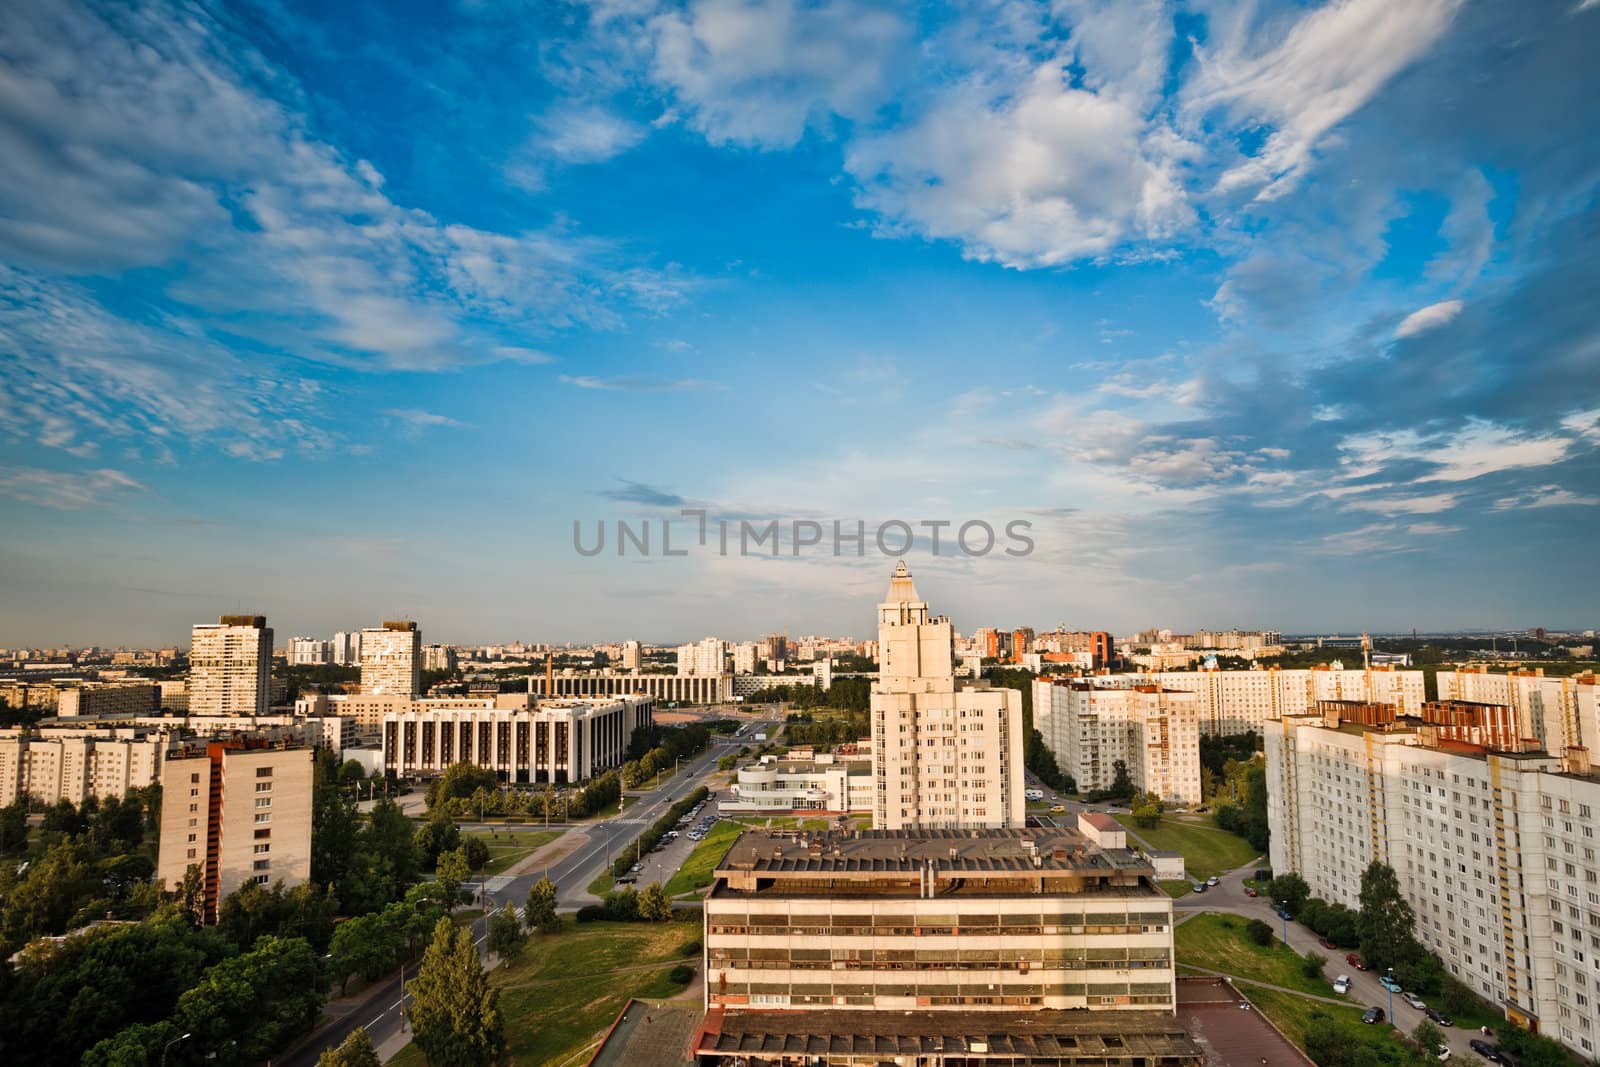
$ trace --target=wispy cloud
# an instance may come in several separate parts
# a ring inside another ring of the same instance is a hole
[[[1559,507],[1584,507],[1600,505],[1600,497],[1582,494],[1556,484],[1545,484],[1514,495],[1495,499],[1493,509],[1497,511]]]
[[[1395,336],[1401,339],[1411,337],[1446,324],[1459,315],[1464,305],[1461,300],[1447,300],[1424,307],[1408,315],[1396,328]]]
[[[658,507],[684,507],[688,502],[684,497],[648,484],[622,479],[617,479],[621,484],[619,488],[598,491],[600,496],[616,501],[641,504]]]
[[[63,510],[78,510],[107,505],[113,498],[124,494],[143,490],[144,486],[129,475],[115,469],[101,469],[82,472],[68,472],[29,467],[0,466],[0,494],[27,503]]]
[[[723,385],[707,380],[690,378],[680,379],[665,379],[628,375],[620,376],[562,375],[558,378],[562,383],[582,389],[640,392],[705,391],[725,389]]]
[[[384,410],[383,414],[402,423],[412,431],[419,431],[430,428],[451,427],[459,428],[464,424],[451,417],[420,409],[401,409],[392,408]]]

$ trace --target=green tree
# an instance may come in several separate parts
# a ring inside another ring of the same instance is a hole
[[[1360,910],[1357,925],[1361,956],[1372,970],[1379,973],[1412,960],[1420,952],[1413,936],[1414,914],[1409,904],[1402,895],[1396,874],[1392,868],[1382,862],[1373,861],[1362,875],[1359,898]]]
[[[549,934],[559,929],[560,921],[557,912],[557,887],[545,876],[535,883],[530,889],[525,907],[524,922],[529,929]]]
[[[446,918],[440,918],[416,978],[408,985],[415,1000],[406,1010],[416,1042],[432,1067],[487,1067],[498,1062],[504,1050],[502,1023],[497,1004],[497,991],[490,988],[469,929],[456,927]]]
[[[1131,809],[1131,815],[1136,825],[1146,829],[1153,829],[1157,827],[1164,812],[1164,803],[1159,796],[1151,792],[1140,792],[1133,798]]]
[[[360,822],[354,800],[338,788],[335,758],[330,750],[320,748],[316,750],[313,769],[311,879],[316,884],[333,885],[336,895],[347,901],[348,880],[360,833]]]
[[[1430,1058],[1435,1058],[1441,1045],[1445,1044],[1445,1038],[1441,1031],[1429,1020],[1424,1018],[1412,1032],[1411,1036],[1423,1053]]]
[[[486,941],[489,950],[504,960],[510,961],[520,955],[526,944],[526,939],[521,920],[517,916],[514,910],[508,906],[497,910],[490,916]]]
[[[457,894],[461,885],[467,881],[471,873],[465,848],[458,848],[440,856],[436,871],[436,880],[442,889],[446,907],[453,907],[458,899]]]
[[[1311,979],[1321,978],[1327,962],[1327,957],[1315,951],[1309,951],[1302,960],[1302,972],[1305,977]]]
[[[1266,946],[1272,944],[1274,937],[1273,929],[1270,925],[1259,919],[1251,919],[1247,924],[1245,930],[1246,934],[1251,941],[1260,946]]]
[[[470,797],[480,788],[492,792],[498,790],[498,780],[492,771],[469,762],[458,762],[447,768],[443,774],[429,785],[426,796],[429,809],[447,804],[451,799]]]
[[[488,845],[481,837],[469,836],[464,843],[467,858],[470,869],[475,872],[481,870],[488,864],[491,854]]]
[[[7,854],[19,851],[26,845],[28,832],[25,806],[21,804],[13,804],[0,809],[0,854]]]
[[[338,783],[344,787],[350,787],[364,780],[365,773],[360,762],[353,758],[344,762],[338,769]]]
[[[460,847],[462,838],[459,829],[446,813],[442,807],[433,809],[428,819],[416,832],[415,839],[421,867],[432,868],[437,865],[440,855]]]
[[[365,1027],[356,1027],[337,1048],[324,1050],[318,1060],[317,1067],[381,1067],[382,1062],[378,1056]]]
[[[671,918],[671,904],[659,882],[652,882],[640,895],[638,905],[638,914],[642,920],[650,922],[664,922]]]
[[[322,1002],[316,956],[305,939],[268,937],[261,938],[253,950],[211,967],[194,986],[181,995],[173,1019],[184,1032],[193,1033],[195,1053],[213,1053],[224,1062],[261,1061],[273,1055],[316,1021]]]
[[[1135,790],[1126,762],[1122,760],[1116,760],[1113,764],[1113,780],[1107,792],[1112,797],[1131,797]]]
[[[1293,871],[1271,879],[1268,887],[1269,893],[1274,901],[1282,905],[1289,913],[1291,917],[1295,917],[1310,896],[1310,887],[1302,877]]]

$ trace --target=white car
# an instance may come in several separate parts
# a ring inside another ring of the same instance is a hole
[[[1210,887],[1216,887],[1219,883],[1219,879],[1213,875],[1206,880],[1206,884]]]
[[[1340,975],[1333,981],[1333,991],[1340,996],[1348,994],[1351,983],[1351,978],[1347,975]]]
[[[1401,994],[1404,1001],[1416,1010],[1424,1010],[1427,1006],[1425,1002],[1413,992],[1405,992]]]
[[[1437,1057],[1438,1061],[1445,1061],[1450,1059],[1451,1055],[1451,1050],[1447,1044],[1442,1044],[1438,1046]]]

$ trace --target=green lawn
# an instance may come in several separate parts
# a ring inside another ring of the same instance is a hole
[[[487,877],[501,874],[512,865],[560,836],[562,831],[546,831],[493,831],[468,835],[482,840],[489,847],[490,859],[483,872]]]
[[[1176,961],[1243,978],[1251,979],[1325,996],[1332,996],[1330,980],[1306,978],[1301,969],[1302,957],[1276,939],[1269,947],[1259,946],[1249,940],[1244,933],[1247,920],[1239,916],[1209,913],[1194,916],[1175,928]]]
[[[1115,816],[1129,833],[1145,841],[1151,849],[1178,851],[1184,856],[1188,875],[1192,878],[1202,879],[1221,874],[1249,863],[1261,854],[1244,839],[1231,833],[1195,822],[1180,821],[1172,817],[1165,817],[1156,829],[1143,829],[1137,826],[1129,816]]]
[[[535,937],[518,963],[496,969],[490,981],[497,988],[511,1062],[518,1064],[556,1064],[572,1057],[596,1039],[611,1025],[628,998],[665,999],[681,990],[665,978],[672,966],[685,961],[681,949],[702,934],[699,923],[629,924],[607,923],[576,924],[567,918],[558,934]],[[388,1062],[399,1067],[425,1067],[425,1059],[413,1043]]]
[[[608,868],[590,882],[587,888],[589,893],[598,897],[603,897],[613,889],[614,885],[613,878]]]
[[[715,825],[705,839],[698,843],[679,869],[666,884],[665,889],[669,897],[705,888],[710,885],[715,864],[719,861],[732,843],[747,827],[741,823],[726,818]]]
[[[1410,1048],[1402,1044],[1396,1030],[1388,1023],[1368,1025],[1361,1022],[1362,1008],[1357,1006],[1340,1006],[1321,1003],[1291,994],[1249,985],[1239,985],[1239,990],[1281,1031],[1304,1051],[1306,1029],[1314,1017],[1321,1015],[1333,1021],[1351,1045],[1366,1045],[1372,1049],[1379,1063],[1398,1067],[1416,1062],[1417,1058]]]
[[[1180,879],[1160,882],[1161,887],[1167,894],[1175,899],[1183,896],[1193,891],[1193,884],[1186,879]]]

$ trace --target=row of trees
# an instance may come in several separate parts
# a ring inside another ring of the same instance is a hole
[[[802,710],[822,708],[834,708],[846,711],[865,712],[869,710],[872,679],[868,677],[837,678],[827,689],[820,688],[808,680],[790,682],[776,682],[749,695],[745,702],[752,704],[773,703],[789,703]]]
[[[627,788],[634,788],[675,764],[678,760],[687,760],[703,752],[711,744],[712,731],[709,725],[697,723],[670,730],[663,730],[658,727],[639,727],[630,743],[630,751],[644,749],[636,757],[630,756],[622,768],[622,781]]]
[[[548,819],[589,816],[617,802],[621,794],[621,783],[616,771],[611,771],[592,780],[581,788],[560,788],[550,783],[536,789],[503,789],[493,772],[471,763],[455,763],[429,785],[426,796],[431,813],[455,819],[473,819],[491,816],[523,816]]]
[[[852,742],[870,736],[869,714],[865,711],[845,710],[818,720],[813,713],[808,711],[788,714],[784,735],[791,744],[823,747]]]

